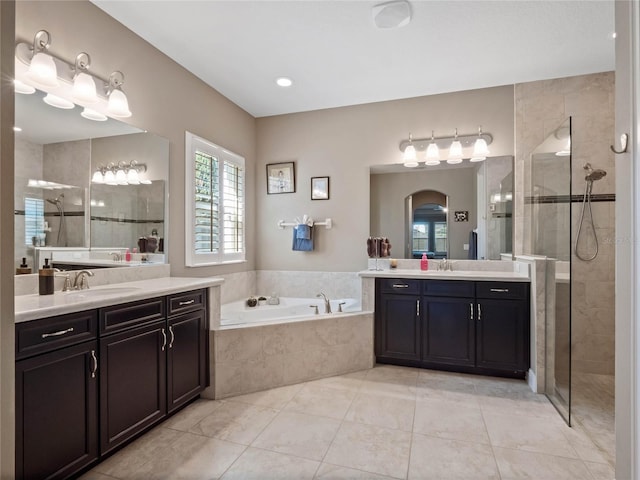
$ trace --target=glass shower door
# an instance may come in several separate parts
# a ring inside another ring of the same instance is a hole
[[[547,282],[547,288],[551,288],[556,301],[550,300],[546,307],[545,392],[547,396],[569,425],[571,421],[571,206],[571,118],[568,119],[552,131],[548,136],[532,153],[528,162],[525,162],[525,216],[531,220],[525,223],[525,239],[529,242],[525,247],[529,254],[546,257],[548,267],[555,272],[555,281]]]

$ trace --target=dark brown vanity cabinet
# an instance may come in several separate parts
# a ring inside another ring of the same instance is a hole
[[[376,283],[376,357],[378,362],[465,372],[523,377],[529,366],[529,284],[521,282],[495,282],[483,281],[392,279],[377,278]]]
[[[205,289],[45,319],[19,323],[16,327],[16,470],[18,479],[54,479],[70,477],[86,468],[199,395],[208,384],[208,328]]]
[[[98,457],[98,383],[97,372],[98,364],[97,319],[95,310],[16,324],[16,477],[20,479],[38,479],[65,478],[96,461]]]

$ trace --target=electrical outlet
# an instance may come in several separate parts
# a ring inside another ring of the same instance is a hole
[[[465,243],[464,245],[463,243],[463,249],[464,251],[468,251],[469,249],[469,244]]]

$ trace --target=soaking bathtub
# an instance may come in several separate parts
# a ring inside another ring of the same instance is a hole
[[[222,305],[221,310],[221,327],[236,326],[249,326],[253,324],[271,324],[301,321],[306,319],[312,320],[325,314],[325,303],[323,298],[303,298],[281,297],[279,305],[269,305],[262,300],[258,306],[250,307],[246,305],[246,300],[238,301]],[[360,301],[352,298],[338,299],[330,301],[332,314],[334,318],[342,313],[347,314],[361,311]],[[339,312],[339,306],[342,302],[342,312]],[[317,308],[318,314],[314,314]]]
[[[263,305],[248,307],[245,300],[222,304],[220,326],[211,330],[212,370],[212,389],[207,392],[207,397],[219,399],[371,368],[374,364],[374,320],[372,311],[362,311],[360,301],[355,299],[341,299],[331,300],[332,314],[324,314],[325,303],[323,298],[301,298],[281,297],[279,305]],[[338,312],[338,304],[343,302],[343,312]],[[315,315],[315,305],[319,313]]]

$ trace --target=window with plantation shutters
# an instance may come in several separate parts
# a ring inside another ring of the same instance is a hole
[[[212,265],[245,260],[244,226],[244,184],[245,178],[243,158],[219,146],[186,132],[186,183],[185,187],[187,212],[186,217],[186,266]]]

